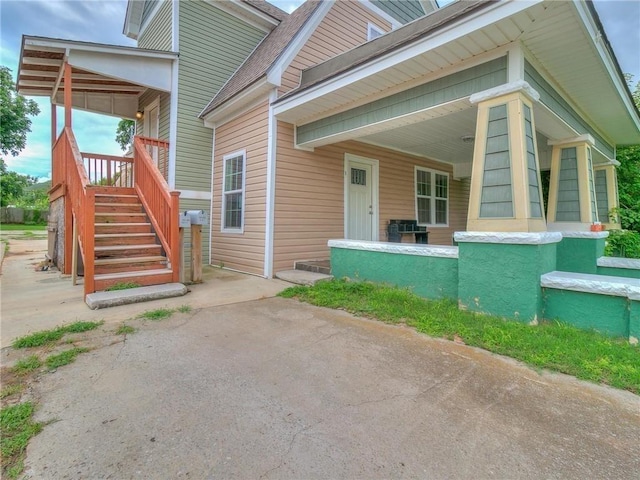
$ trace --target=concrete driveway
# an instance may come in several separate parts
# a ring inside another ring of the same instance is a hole
[[[363,478],[569,478],[636,479],[640,468],[640,397],[580,382],[566,376],[541,374],[510,361],[463,345],[430,339],[405,328],[357,318],[343,312],[323,309],[278,298],[199,309],[162,322],[149,323],[122,343],[98,349],[79,357],[75,363],[43,376],[35,387],[40,399],[38,420],[54,420],[29,445],[26,467],[31,478],[241,478]]]

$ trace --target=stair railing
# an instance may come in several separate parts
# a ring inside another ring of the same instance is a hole
[[[180,256],[179,233],[179,192],[170,190],[167,182],[156,165],[151,155],[166,159],[168,156],[169,142],[157,139],[139,136],[134,136],[134,186],[147,213],[158,237],[164,249],[168,262],[172,269],[174,282],[179,281]]]
[[[95,289],[94,273],[95,243],[95,192],[92,188],[85,168],[82,156],[71,128],[65,126],[53,149],[53,161],[54,167],[57,171],[56,176],[63,177],[66,188],[65,203],[70,204],[74,224],[70,242],[65,241],[65,250],[70,247],[75,251],[74,241],[78,241],[84,265],[84,294],[93,293]],[[67,236],[72,230],[68,224],[65,228]],[[72,268],[77,268],[76,262],[72,262]],[[57,167],[62,167],[60,172]],[[70,208],[66,204],[64,208]],[[68,253],[64,256],[68,259]],[[65,269],[69,268],[65,264]]]
[[[134,159],[130,157],[106,155],[102,154],[81,152],[87,175],[91,184],[95,185],[125,187],[133,187],[133,163]]]

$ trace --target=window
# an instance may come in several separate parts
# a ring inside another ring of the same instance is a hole
[[[368,33],[367,37],[368,41],[372,40],[381,36],[385,34],[385,32],[379,27],[371,23],[368,23]]]
[[[243,229],[243,218],[244,210],[243,206],[245,183],[245,165],[246,153],[242,151],[224,157],[222,214],[222,231],[241,233]]]
[[[419,226],[420,225],[448,226],[448,175],[447,173],[430,170],[419,167],[415,167],[416,215]]]

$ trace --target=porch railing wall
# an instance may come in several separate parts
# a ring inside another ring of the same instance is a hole
[[[133,158],[107,155],[94,153],[81,153],[88,178],[91,184],[96,185],[126,187],[133,187],[134,183],[133,174]]]

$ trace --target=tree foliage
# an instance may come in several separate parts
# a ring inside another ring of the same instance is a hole
[[[18,204],[20,200],[24,197],[26,189],[37,182],[37,177],[33,177],[28,175],[22,175],[16,172],[8,170],[5,161],[0,158],[0,206],[4,207],[9,205]]]
[[[127,151],[131,146],[135,132],[135,121],[126,119],[121,119],[117,126],[116,132],[116,136],[115,140],[120,146],[123,151]]]
[[[17,93],[12,77],[10,69],[4,66],[0,66],[0,152],[4,155],[10,154],[14,156],[18,155],[26,146],[26,139],[27,133],[31,131],[32,120],[28,117],[37,115],[41,112],[36,102],[28,99]]]

